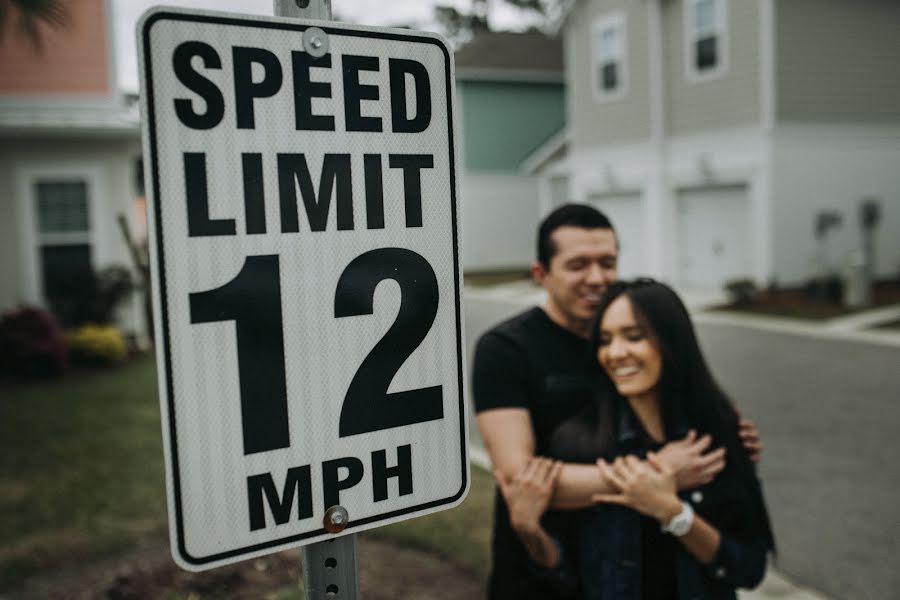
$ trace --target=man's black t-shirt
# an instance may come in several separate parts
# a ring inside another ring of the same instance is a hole
[[[476,346],[472,380],[476,412],[502,408],[522,408],[529,411],[535,436],[536,455],[547,455],[548,438],[559,424],[577,414],[590,401],[590,368],[593,362],[587,341],[554,323],[541,308],[534,307],[502,323],[483,335]],[[506,598],[526,599],[552,597],[552,593],[542,587],[542,582],[525,549],[511,528],[505,504],[498,491],[495,501],[492,553],[493,559],[488,595],[491,600]],[[547,528],[561,534],[567,527],[572,514],[550,511],[545,516],[544,523]]]

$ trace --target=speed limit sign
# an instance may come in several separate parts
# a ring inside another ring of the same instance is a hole
[[[266,18],[165,8],[148,11],[137,26],[141,52],[144,155],[148,184],[158,360],[173,556],[185,568],[198,570],[333,537],[322,528],[325,511],[337,505],[346,509],[351,533],[456,506],[468,492],[467,421],[464,398],[453,62],[443,39],[424,33],[271,17]]]

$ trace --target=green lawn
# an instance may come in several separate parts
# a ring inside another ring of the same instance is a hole
[[[166,524],[164,477],[155,368],[152,360],[146,358],[114,371],[79,375],[58,382],[4,387],[0,404],[0,589],[20,575],[71,561],[95,558],[164,535]]]
[[[494,484],[492,476],[480,468],[472,466],[472,483],[468,496],[461,505],[454,509],[372,530],[366,534],[398,542],[402,545],[426,549],[438,554],[485,579],[489,565],[489,550],[494,492]]]
[[[0,591],[31,572],[81,564],[147,544],[167,544],[164,472],[155,364],[151,358],[146,358],[114,371],[83,374],[51,383],[6,385],[0,389]],[[437,552],[482,577],[487,565],[493,483],[489,474],[474,468],[470,496],[460,507],[366,533]]]

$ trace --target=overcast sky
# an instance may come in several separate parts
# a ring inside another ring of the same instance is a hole
[[[120,88],[129,91],[138,91],[137,61],[135,43],[135,25],[141,14],[149,8],[156,5],[178,6],[250,14],[273,15],[273,0],[113,0],[118,79]],[[471,5],[471,0],[332,0],[333,10],[344,18],[360,24],[379,26],[402,24],[415,24],[419,29],[434,30],[435,26],[432,17],[434,4],[451,5],[466,11]],[[521,30],[529,23],[523,15],[500,0],[491,0],[490,19],[492,28]]]

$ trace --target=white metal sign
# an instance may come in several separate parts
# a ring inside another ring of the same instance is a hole
[[[149,198],[160,390],[168,474],[169,509],[173,556],[184,568],[199,570],[333,537],[322,528],[325,510],[339,504],[349,512],[347,534],[452,507],[468,492],[467,422],[464,398],[452,54],[441,38],[432,34],[321,22],[159,8],[146,13],[137,27],[141,54],[144,149]]]

